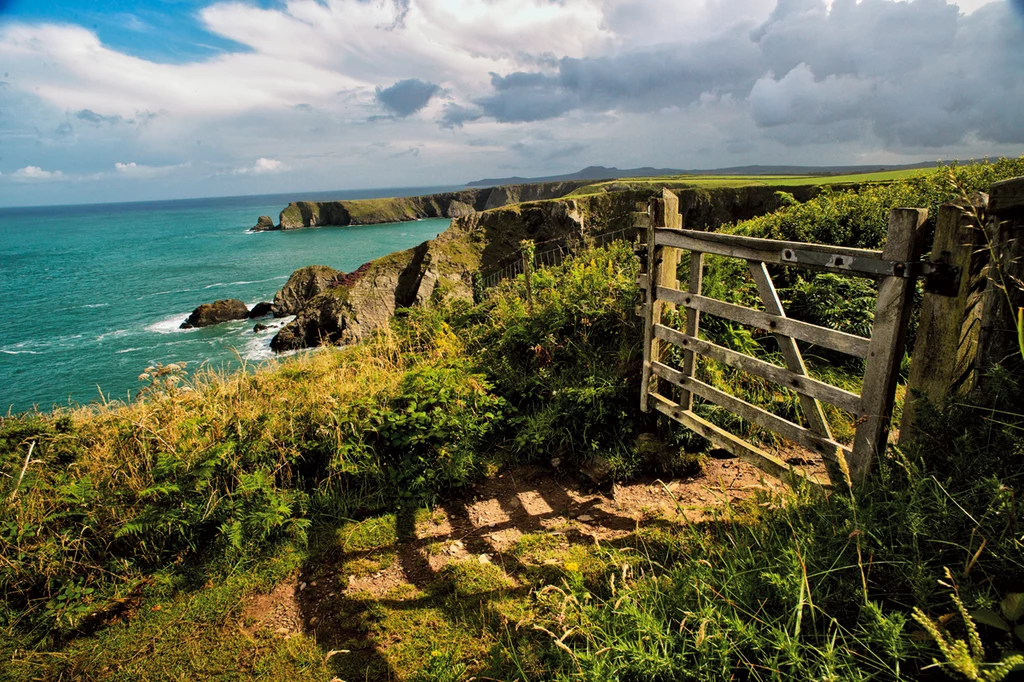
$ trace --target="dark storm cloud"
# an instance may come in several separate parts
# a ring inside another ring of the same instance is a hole
[[[465,123],[475,121],[479,119],[483,116],[482,112],[478,110],[473,110],[454,103],[445,104],[440,122],[442,127],[449,128],[461,128]]]
[[[515,72],[503,76],[492,73],[493,94],[474,101],[485,115],[502,122],[527,122],[555,118],[575,109],[602,111],[617,109],[644,111],[654,107],[691,104],[705,92],[724,94],[749,91],[759,75],[757,50],[746,34],[729,33],[695,46],[676,46],[609,57],[589,58],[563,58],[557,62],[557,70],[551,73]]]
[[[404,118],[424,108],[432,98],[440,92],[440,86],[417,79],[408,79],[397,82],[388,88],[376,88],[376,98],[385,108],[396,116]]]
[[[491,75],[491,92],[474,100],[475,109],[450,103],[441,122],[450,128],[482,117],[513,123],[554,119],[572,112],[651,111],[673,106],[688,107],[706,98],[730,98],[744,106],[762,135],[788,145],[876,136],[889,148],[928,148],[956,144],[971,136],[997,143],[1024,143],[1024,78],[1024,0],[991,3],[966,16],[941,0],[898,2],[835,0],[829,9],[822,0],[780,0],[769,17],[760,27],[740,26],[695,42],[594,58],[562,58],[551,68]]]

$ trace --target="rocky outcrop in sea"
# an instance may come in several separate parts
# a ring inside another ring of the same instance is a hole
[[[237,299],[224,299],[198,306],[179,327],[183,329],[206,327],[226,321],[246,319],[249,314],[249,310],[243,302]]]

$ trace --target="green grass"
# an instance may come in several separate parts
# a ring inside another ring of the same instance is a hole
[[[668,188],[673,189],[698,188],[737,188],[751,186],[815,186],[890,182],[927,176],[938,171],[940,166],[933,168],[900,170],[858,174],[836,175],[685,175],[640,178],[629,178],[590,184],[576,190],[566,196],[584,196],[626,189],[635,190]]]
[[[422,199],[418,197],[410,198],[390,198],[353,200],[341,202],[350,215],[352,224],[387,223],[414,220],[425,215]]]

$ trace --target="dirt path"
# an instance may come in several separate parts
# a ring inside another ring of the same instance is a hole
[[[469,590],[482,606],[491,598],[524,598],[545,579],[540,570],[560,571],[579,562],[571,558],[599,546],[627,546],[647,525],[678,526],[711,518],[728,505],[781,485],[737,459],[710,459],[699,477],[614,484],[602,491],[589,491],[570,478],[541,467],[518,467],[481,482],[462,498],[426,512],[374,521],[375,526],[347,530],[339,551],[314,563],[269,593],[256,596],[247,604],[239,626],[252,635],[262,630],[284,638],[302,634],[313,635],[324,650],[351,664],[344,672],[362,671],[364,680],[403,678],[391,650],[409,642],[419,613],[451,602],[451,593]],[[489,581],[485,590],[460,586],[448,572],[460,566],[483,572]],[[441,617],[444,628],[453,619]],[[545,551],[529,551],[536,545]]]

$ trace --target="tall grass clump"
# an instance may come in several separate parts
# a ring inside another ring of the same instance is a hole
[[[493,379],[496,389],[517,411],[506,446],[517,459],[556,458],[570,468],[596,455],[608,459],[620,476],[633,473],[644,463],[637,455],[634,436],[646,425],[637,408],[642,356],[642,334],[636,310],[640,294],[635,280],[640,266],[629,244],[615,243],[606,248],[593,250],[559,267],[538,271],[532,279],[534,306],[532,314],[524,300],[525,284],[521,279],[504,283],[482,308],[486,317],[473,338],[471,349],[481,369]]]
[[[153,367],[141,378],[151,383],[134,402],[9,417],[0,421],[0,489],[0,589],[6,602],[42,631],[76,631],[114,605],[150,570],[197,559],[209,560],[258,555],[282,540],[302,543],[312,521],[392,506],[401,496],[434,496],[466,484],[495,423],[502,418],[504,401],[492,392],[488,380],[467,366],[464,348],[446,323],[411,319],[359,346],[313,352],[252,373],[199,372],[185,382],[178,367]]]

